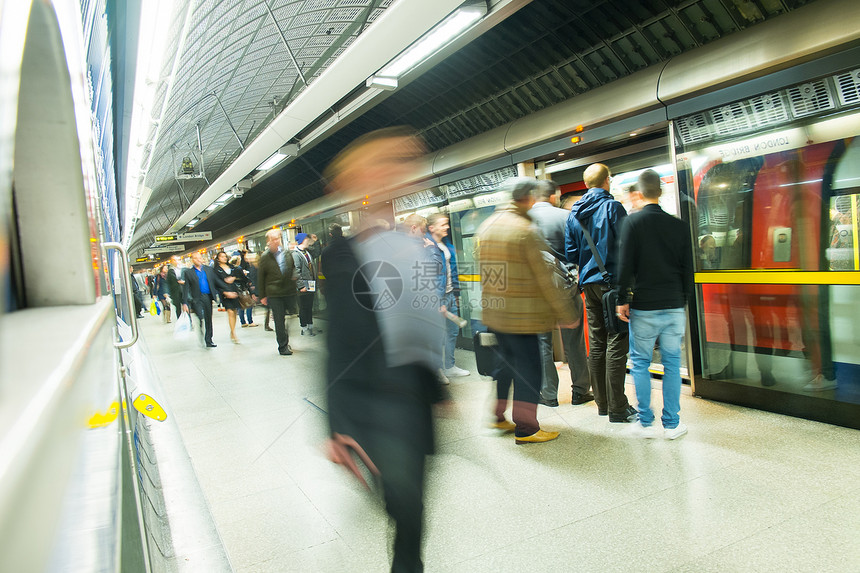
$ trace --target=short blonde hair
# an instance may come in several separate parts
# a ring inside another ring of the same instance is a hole
[[[234,255],[229,261],[231,265],[235,266],[239,265],[241,261],[241,257],[238,255]]]
[[[586,185],[589,189],[592,188],[601,187],[610,176],[610,169],[605,165],[598,162],[587,167],[583,175],[583,179]]]

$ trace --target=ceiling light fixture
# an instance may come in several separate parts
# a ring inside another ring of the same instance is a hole
[[[271,169],[288,157],[297,155],[298,149],[298,144],[288,144],[283,146],[258,166],[257,170],[264,171]]]
[[[455,39],[486,15],[487,11],[487,2],[482,0],[477,2],[470,2],[460,7],[418,40],[387,65],[380,70],[375,76],[386,78],[398,78],[418,65]]]
[[[373,75],[366,80],[366,87],[370,88],[374,88],[386,91],[392,91],[397,89],[398,85],[398,79],[393,77],[386,77],[375,75]]]

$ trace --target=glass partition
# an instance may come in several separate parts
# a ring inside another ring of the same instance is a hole
[[[851,109],[839,111],[836,97],[816,114],[795,105],[789,90],[768,95],[771,106],[781,107],[783,115],[762,116],[755,105],[764,95],[732,104],[733,113],[750,115],[735,134],[722,123],[728,106],[676,121],[678,184],[682,208],[687,210],[694,240],[702,377],[710,383],[751,387],[860,405],[860,326],[860,314],[854,302],[860,294],[860,254],[857,241],[860,180],[860,113]],[[773,409],[780,412],[777,394],[772,395]],[[822,79],[827,90],[836,89]]]

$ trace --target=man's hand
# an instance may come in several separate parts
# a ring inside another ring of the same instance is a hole
[[[629,304],[622,305],[616,306],[616,313],[619,318],[625,322],[630,322],[629,317],[630,316],[629,309]]]
[[[315,234],[310,234],[311,244],[317,242],[318,238]]]
[[[332,437],[327,441],[328,456],[331,461],[337,464],[345,466],[366,488],[370,489],[351,454],[350,450],[354,451],[359,458],[368,468],[375,475],[379,475],[380,472],[364,450],[351,436],[333,433]]]
[[[269,306],[267,304],[267,297],[264,297],[260,299],[260,303],[265,306]]]
[[[188,305],[186,304],[182,304],[182,308],[184,312],[188,313],[189,311]]]
[[[300,289],[300,292],[305,292],[308,290],[306,289],[308,288],[304,287]]]

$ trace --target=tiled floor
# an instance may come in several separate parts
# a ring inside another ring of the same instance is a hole
[[[451,384],[452,402],[437,411],[438,452],[429,465],[425,562],[428,572],[574,571],[699,572],[722,571],[860,571],[860,432],[794,418],[693,398],[686,386],[680,403],[689,434],[676,441],[634,439],[625,435],[629,427],[598,417],[594,403],[573,407],[563,393],[559,409],[538,407],[543,428],[562,431],[560,439],[548,444],[515,446],[513,438],[486,429],[493,383],[474,374]],[[299,336],[295,319],[291,319],[293,357],[278,356],[274,335],[261,327],[238,329],[241,345],[229,343],[224,313],[215,313],[215,349],[198,348],[195,340],[174,341],[171,328],[150,317],[142,321],[142,333],[164,388],[168,413],[177,423],[235,571],[241,572],[383,572],[388,570],[388,523],[381,504],[323,456],[321,446],[327,431],[325,414],[315,405],[322,392],[324,339]],[[458,350],[457,365],[474,371],[473,354]]]

